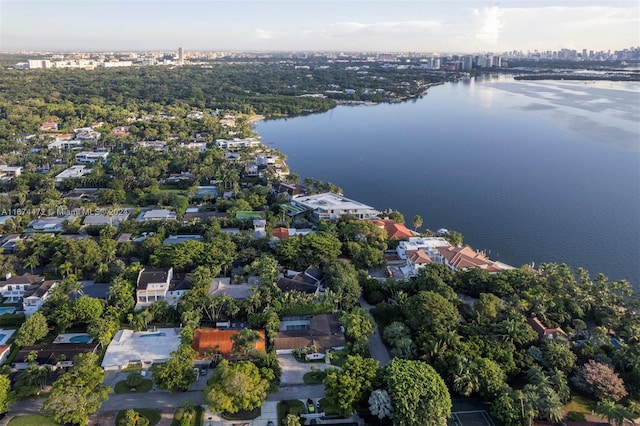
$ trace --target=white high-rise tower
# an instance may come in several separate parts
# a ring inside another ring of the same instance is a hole
[[[183,65],[184,63],[184,52],[182,47],[179,47],[178,52],[178,63],[179,65]]]

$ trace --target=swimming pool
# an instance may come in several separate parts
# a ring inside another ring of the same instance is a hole
[[[16,308],[14,307],[8,306],[10,307],[0,307],[0,315],[5,314],[10,314],[15,312]]]
[[[150,333],[139,335],[140,338],[155,337],[166,336],[166,333],[162,332],[159,332],[155,333]]]
[[[88,343],[93,340],[91,336],[87,335],[77,335],[79,336],[74,336],[69,338],[69,342],[74,343]]]

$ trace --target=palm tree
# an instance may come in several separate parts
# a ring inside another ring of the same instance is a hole
[[[617,404],[613,401],[609,400],[605,400],[598,403],[596,407],[595,412],[600,415],[607,419],[608,422],[617,426],[622,426],[622,425],[626,419],[633,421],[634,416],[631,412],[621,405]]]
[[[66,277],[70,274],[73,269],[73,266],[71,262],[67,261],[66,261],[60,265],[59,268],[64,277]]]
[[[477,368],[476,363],[460,356],[457,360],[453,375],[453,390],[457,392],[461,395],[467,397],[480,389],[480,384],[478,376],[476,373]]]
[[[25,259],[23,263],[23,267],[27,268],[31,268],[30,269],[32,275],[34,272],[34,267],[36,267],[40,265],[40,261],[38,257],[34,254],[32,254]]]
[[[417,232],[419,228],[423,225],[423,220],[421,216],[419,215],[415,215],[413,219],[413,226],[415,231]]]

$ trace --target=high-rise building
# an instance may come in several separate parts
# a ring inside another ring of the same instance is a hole
[[[184,52],[182,47],[179,47],[178,52],[178,61],[179,65],[183,65],[184,63]]]

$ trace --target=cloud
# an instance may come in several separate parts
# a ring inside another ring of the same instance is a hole
[[[269,40],[274,38],[276,34],[275,32],[270,31],[258,28],[257,28],[254,33],[254,34],[257,39],[264,40]]]
[[[424,20],[408,20],[406,21],[383,21],[370,23],[352,22],[340,22],[329,25],[325,32],[332,36],[339,36],[363,34],[370,36],[401,35],[412,35],[428,33],[436,31],[442,27],[442,22],[438,21]]]
[[[474,11],[474,16],[480,20],[480,26],[475,35],[475,39],[481,42],[496,44],[499,39],[501,31],[504,26],[504,24],[501,19],[503,12],[496,6],[491,7],[485,7],[482,12],[476,9]]]

